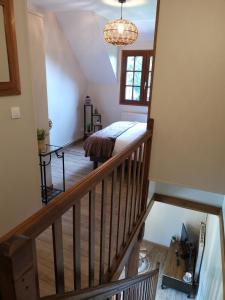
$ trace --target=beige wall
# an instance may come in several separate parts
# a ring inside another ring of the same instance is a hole
[[[153,93],[152,116],[155,120],[155,129],[151,167],[151,180],[187,186],[218,193],[225,194],[225,67],[225,0],[219,0],[162,0],[161,4],[156,61],[155,84]]]
[[[0,206],[0,235],[1,235],[30,215],[40,207],[39,175],[38,164],[38,158],[36,136],[34,125],[34,117],[33,104],[31,90],[31,82],[29,70],[28,39],[27,34],[26,1],[22,0],[18,1],[14,1],[15,9],[15,14],[20,71],[22,90],[21,96],[4,97],[0,97],[0,137],[1,141],[0,150]],[[21,110],[21,114],[22,118],[18,120],[11,120],[10,109],[13,106],[19,106]]]

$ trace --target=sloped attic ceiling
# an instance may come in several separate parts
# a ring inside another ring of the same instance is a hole
[[[117,18],[120,14],[120,5],[117,0],[29,0],[32,4],[48,10],[55,11],[75,11],[73,10],[82,11],[92,11],[108,19]],[[125,6],[124,17],[130,19],[134,21],[139,20],[149,20],[154,21],[156,8],[157,0],[127,0]]]
[[[114,83],[116,79],[117,52],[117,48],[106,44],[103,39],[103,35],[99,23],[99,17],[93,12],[79,12],[74,11],[70,12],[63,12],[57,13],[57,16],[65,34],[75,54],[78,59],[82,69],[88,80],[92,82],[107,84]]]
[[[55,12],[60,23],[63,31],[69,42],[73,50],[74,54],[79,61],[82,70],[89,82],[105,84],[115,83],[117,79],[118,53],[118,48],[108,44],[104,41],[103,34],[103,29],[106,22],[111,19],[120,17],[120,5],[117,0],[34,0],[30,0],[31,4],[42,9]],[[150,45],[154,32],[156,6],[157,0],[128,0],[124,6],[124,17],[136,23],[139,30],[139,41],[148,40]]]

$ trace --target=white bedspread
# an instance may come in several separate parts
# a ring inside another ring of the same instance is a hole
[[[125,147],[126,149],[126,146],[139,139],[140,136],[145,132],[147,127],[147,123],[137,123],[137,124],[129,129],[117,138],[116,141],[113,153],[114,156],[124,150]]]

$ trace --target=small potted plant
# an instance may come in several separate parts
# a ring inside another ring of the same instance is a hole
[[[38,128],[37,131],[37,133],[38,147],[39,153],[40,153],[44,151],[45,151],[45,140],[47,136],[47,134],[46,130],[42,128]]]
[[[177,237],[176,236],[172,236],[171,241],[173,243],[175,243],[177,241]]]

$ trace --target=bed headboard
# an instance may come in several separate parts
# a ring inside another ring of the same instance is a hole
[[[125,112],[125,111],[121,113],[121,120],[124,121],[135,121],[143,123],[146,123],[147,121],[147,113],[133,112]]]

